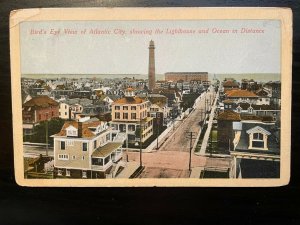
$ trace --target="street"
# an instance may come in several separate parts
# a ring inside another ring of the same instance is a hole
[[[190,140],[186,131],[195,132],[194,137],[200,132],[200,127],[199,122],[204,119],[205,105],[205,100],[209,104],[212,102],[215,95],[213,88],[210,89],[197,103],[195,108],[187,118],[177,124],[163,140],[161,145],[157,151],[142,153],[142,165],[146,167],[140,177],[141,178],[173,178],[177,177],[184,178],[189,178],[189,160]],[[204,167],[206,164],[207,157],[192,154],[191,161],[191,167]],[[139,152],[128,152],[128,160],[139,162]]]
[[[179,123],[175,129],[176,129],[174,133],[171,133],[173,134],[167,137],[169,137],[159,149],[158,151],[178,151],[189,152],[190,148],[190,140],[186,131],[191,132],[195,132],[194,135],[195,137],[200,131],[200,127],[199,122],[203,120],[204,119],[205,107],[205,101],[207,100],[208,104],[206,105],[209,105],[213,100],[214,92],[212,87],[210,92],[209,90],[197,103],[195,108],[188,117],[184,121]]]

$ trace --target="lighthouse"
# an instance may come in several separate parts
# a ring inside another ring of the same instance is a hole
[[[152,39],[149,44],[149,65],[148,76],[149,86],[149,90],[151,90],[152,91],[155,87],[155,55],[154,51],[155,49],[154,42]]]

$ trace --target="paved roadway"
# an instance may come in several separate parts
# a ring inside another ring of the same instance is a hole
[[[205,99],[207,99],[209,104],[210,99],[212,102],[215,93],[212,87],[210,92],[209,90],[198,102],[196,106],[194,111],[183,121],[185,122],[180,122],[180,123],[173,134],[166,141],[159,149],[159,151],[178,151],[189,152],[190,147],[190,139],[186,137],[189,135],[185,132],[187,131],[191,131],[195,132],[194,135],[195,138],[200,131],[200,127],[199,122],[203,120],[204,116],[205,108]]]

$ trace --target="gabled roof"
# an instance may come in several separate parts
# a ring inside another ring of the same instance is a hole
[[[90,121],[82,122],[82,132],[81,137],[86,138],[97,136],[88,128],[91,127],[96,127],[102,123],[104,123],[100,121],[88,120]],[[77,129],[78,129],[79,125],[78,127],[79,122],[75,121],[66,121],[59,133],[58,133],[53,136],[66,136],[66,129],[71,126],[72,126]]]
[[[23,106],[28,107],[39,107],[46,108],[52,106],[58,106],[59,104],[59,103],[47,96],[43,95],[41,96],[33,97],[33,98],[25,103],[24,104]]]
[[[270,135],[271,133],[263,128],[259,126],[256,126],[246,131],[246,133],[250,134],[251,133],[262,133],[266,135]]]

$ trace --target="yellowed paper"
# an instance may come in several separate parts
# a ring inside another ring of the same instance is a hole
[[[236,186],[240,187],[279,186],[288,184],[290,177],[291,92],[292,40],[292,13],[290,9],[276,8],[80,8],[74,9],[28,9],[12,11],[10,18],[10,34],[15,176],[18,184],[24,186],[50,186],[115,187],[161,186],[165,187]]]

